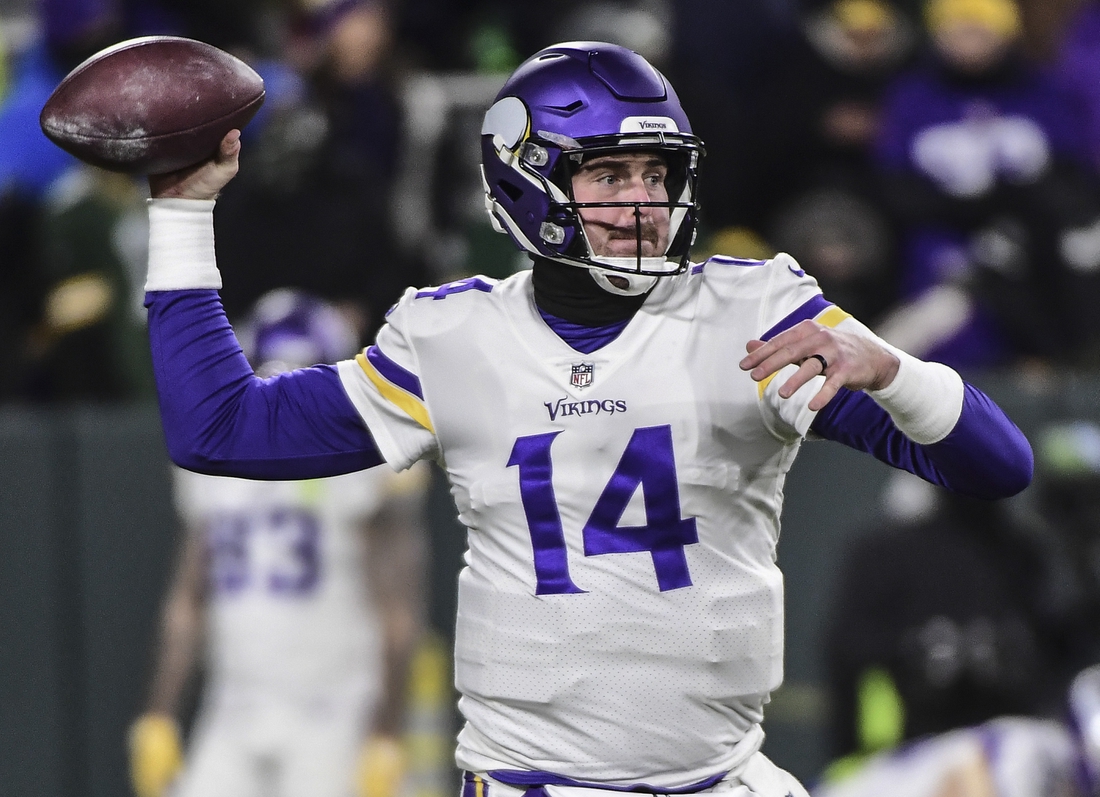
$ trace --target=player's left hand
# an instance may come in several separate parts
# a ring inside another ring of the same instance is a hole
[[[399,739],[390,736],[374,735],[365,742],[356,769],[356,797],[396,797],[403,781],[406,769],[406,756],[403,744]]]
[[[750,371],[751,378],[759,382],[791,364],[799,365],[798,370],[779,387],[779,395],[787,399],[814,377],[824,374],[825,382],[807,405],[811,411],[821,410],[843,386],[851,390],[873,390],[885,388],[893,381],[900,365],[898,358],[890,351],[871,339],[824,326],[812,320],[805,320],[767,341],[751,340],[745,345],[749,354],[738,363],[742,370]]]

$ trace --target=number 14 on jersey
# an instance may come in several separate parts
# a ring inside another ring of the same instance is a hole
[[[647,551],[651,554],[659,590],[664,591],[692,586],[684,546],[698,542],[695,518],[682,518],[670,425],[635,429],[615,470],[603,490],[582,530],[584,556]],[[537,595],[586,592],[574,583],[570,575],[564,532],[552,481],[553,473],[551,447],[560,431],[517,438],[507,465],[518,467],[521,498],[532,541]],[[643,494],[646,522],[644,526],[622,526],[618,525],[633,495],[640,488]]]

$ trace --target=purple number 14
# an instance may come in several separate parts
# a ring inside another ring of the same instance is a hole
[[[637,428],[582,530],[585,556],[648,551],[651,555],[659,589],[663,591],[692,586],[685,551],[685,545],[698,543],[695,518],[681,518],[681,512],[672,443],[671,426]],[[553,468],[550,449],[559,432],[517,438],[507,466],[518,466],[521,499],[532,540],[537,594],[584,593],[570,578],[564,532],[552,482]],[[643,493],[646,521],[645,526],[619,526],[620,521],[632,497],[640,487]]]

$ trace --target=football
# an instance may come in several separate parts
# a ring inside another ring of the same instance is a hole
[[[50,140],[82,161],[113,171],[136,174],[160,174],[191,166],[211,156],[228,130],[244,128],[262,104],[265,96],[263,79],[244,62],[221,49],[196,40],[172,36],[148,36],[120,42],[93,55],[71,71],[54,90],[41,111],[40,126]]]

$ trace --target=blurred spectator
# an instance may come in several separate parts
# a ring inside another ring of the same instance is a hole
[[[137,797],[207,797],[276,794],[286,797],[395,797],[405,768],[402,735],[410,660],[420,633],[423,610],[423,470],[416,469],[397,475],[385,468],[302,482],[261,482],[176,471],[176,502],[186,528],[177,569],[164,602],[156,667],[146,713],[135,722],[131,735],[132,778]],[[284,370],[345,358],[356,349],[355,331],[334,307],[294,290],[279,290],[263,296],[241,329],[242,345],[258,372],[274,378]],[[184,766],[180,730],[189,684],[199,668],[201,653],[206,679]]]
[[[3,237],[3,319],[0,323],[5,352],[0,370],[0,396],[10,399],[62,400],[79,399],[133,399],[153,396],[141,294],[144,247],[143,190],[131,179],[87,168],[47,139],[37,123],[43,104],[63,77],[87,57],[123,38],[150,29],[135,28],[129,5],[144,6],[143,19],[152,25],[155,3],[130,4],[117,0],[39,0],[31,6],[36,13],[33,35],[12,53],[11,78],[0,106],[0,227]]]
[[[776,63],[772,55],[777,47],[796,33],[795,20],[790,3],[773,0],[679,0],[674,4],[672,56],[665,73],[678,91],[683,106],[693,125],[693,130],[707,145],[706,166],[708,178],[700,184],[703,223],[709,231],[752,225],[756,201],[751,189],[755,187],[753,166],[744,156],[763,121],[756,111],[762,98],[762,88]]]
[[[1031,508],[979,502],[942,493],[902,474],[894,479],[889,496],[893,519],[885,528],[860,538],[850,550],[840,580],[826,647],[834,712],[832,742],[839,760],[832,765],[827,780],[836,783],[820,791],[832,797],[872,794],[890,774],[913,786],[913,796],[938,794],[934,785],[954,764],[945,751],[957,749],[947,739],[903,747],[901,756],[881,758],[863,776],[846,783],[843,777],[860,768],[866,756],[905,742],[1015,713],[1060,720],[1066,707],[1066,695],[1078,674],[1100,662],[1100,425],[1085,419],[1051,422],[1035,434],[1036,472]],[[1021,746],[1016,754],[996,755],[984,763],[999,771],[1002,761],[1041,760],[1050,752],[1051,722],[992,722],[978,734]],[[970,738],[966,733],[949,736],[956,741]],[[1019,794],[1062,794],[1039,790]]]
[[[10,401],[27,398],[29,367],[28,335],[37,318],[40,301],[40,287],[35,248],[35,227],[37,220],[33,203],[15,192],[0,194],[0,401]]]
[[[549,40],[543,46],[559,41],[585,40],[610,42],[624,46],[639,53],[659,69],[665,69],[671,56],[672,40],[672,5],[665,0],[588,0],[588,2],[576,3],[549,26]]]
[[[228,25],[229,13],[203,15],[204,25],[197,25],[196,0],[181,3],[176,0],[34,0],[37,31],[33,40],[17,53],[12,54],[11,74],[0,107],[0,192],[15,190],[37,200],[60,175],[77,164],[75,159],[51,143],[41,131],[38,121],[42,106],[63,77],[84,60],[105,47],[132,36],[156,33],[194,35],[217,44],[227,40],[227,34],[217,35],[214,30]],[[175,3],[189,8],[191,13],[186,19],[173,13],[164,3]],[[239,8],[242,0],[231,3],[202,3],[209,7]]]
[[[1028,54],[1038,62],[1046,64],[1051,62],[1056,56],[1067,27],[1073,24],[1073,20],[1080,9],[1093,0],[1019,0],[1023,19],[1023,43]]]
[[[822,182],[858,182],[866,192],[871,151],[878,132],[881,100],[885,88],[904,65],[913,50],[915,34],[912,23],[886,0],[809,0],[803,13],[800,36],[778,51],[772,71],[764,78],[760,118],[761,141],[759,170],[768,177],[759,181],[755,194],[762,213],[771,214],[777,204]]]
[[[888,181],[886,196],[906,231],[900,294],[904,303],[878,330],[884,337],[918,356],[943,361],[964,370],[1005,364],[1036,356],[1057,362],[1079,363],[1094,353],[1097,329],[1094,308],[1100,292],[1100,204],[1076,105],[1052,79],[1025,58],[1018,47],[1021,23],[1015,0],[929,0],[925,11],[933,45],[927,59],[893,86],[884,113],[877,152]]]
[[[143,305],[144,266],[147,254],[146,188],[133,178],[82,165],[69,170],[55,181],[38,206],[38,279],[43,295],[38,318],[30,336],[30,372],[26,395],[39,401],[151,399],[155,394]]]
[[[935,503],[913,519],[895,520],[857,539],[846,554],[832,607],[825,648],[833,710],[831,745],[834,756],[865,755],[916,737],[973,724],[1004,714],[1034,714],[1046,708],[1054,685],[1047,683],[1049,644],[1043,633],[1046,610],[1042,550],[1003,502],[987,502],[937,490]]]
[[[1033,489],[1037,514],[1036,522],[1046,543],[1049,577],[1049,599],[1058,630],[1059,649],[1049,677],[1065,684],[1079,669],[1100,662],[1100,424],[1082,418],[1050,422],[1034,435],[1036,462],[1036,477]]]
[[[527,55],[555,41],[553,32],[563,19],[576,9],[583,9],[588,3],[583,0],[544,0],[534,14],[530,6],[510,0],[401,0],[394,5],[397,34],[402,43],[404,57],[410,66],[437,72],[494,72],[506,74],[512,71]]]
[[[261,46],[269,16],[280,5],[266,0],[155,0],[122,0],[128,28],[132,31],[167,33],[191,37],[244,56],[250,50]]]
[[[1064,27],[1063,34],[1057,46],[1056,65],[1058,76],[1073,96],[1081,103],[1085,117],[1084,131],[1091,161],[1095,169],[1100,170],[1100,1],[1087,0]]]
[[[517,21],[543,21],[543,13],[532,14],[519,4],[485,0],[402,0],[396,6],[396,30],[411,63],[420,68],[444,72],[488,69],[494,71],[508,72],[521,61],[516,40]]]
[[[801,35],[776,55],[772,72],[765,78],[756,143],[744,156],[758,173],[750,191],[755,203],[755,216],[749,220],[778,250],[790,252],[821,283],[826,295],[849,311],[872,323],[892,300],[895,256],[893,231],[883,210],[872,152],[878,129],[883,91],[914,51],[915,31],[912,21],[887,0],[812,0],[803,11]]]
[[[38,119],[44,103],[65,74],[88,56],[120,38],[121,16],[118,7],[110,0],[40,0],[36,7],[41,28],[40,35],[15,57],[9,89],[0,107],[0,193],[14,191],[35,200],[65,171],[76,164],[76,160],[49,141],[39,128]]]
[[[418,282],[416,265],[400,260],[393,243],[390,220],[394,174],[401,149],[401,117],[395,94],[392,54],[393,36],[389,11],[382,2],[337,0],[320,5],[301,6],[287,40],[287,65],[280,74],[286,85],[279,103],[270,109],[241,156],[250,162],[219,201],[218,218],[226,220],[219,238],[219,252],[227,264],[222,296],[229,316],[239,316],[258,296],[278,286],[293,286],[355,307],[362,319],[362,336],[367,337],[405,286]]]
[[[10,43],[7,41],[9,32],[3,21],[0,21],[0,106],[1,108],[10,87]]]
[[[1079,672],[1100,662],[1100,425],[1090,420],[1050,422],[1035,434],[1036,473],[1031,510],[951,496],[900,474],[888,495],[894,518],[884,529],[864,535],[851,547],[838,585],[826,645],[834,711],[832,742],[835,756],[849,756],[832,767],[834,776],[851,769],[866,755],[929,734],[966,726],[1011,713],[1058,719],[1064,708],[1065,695]]]
[[[37,242],[39,204],[48,188],[78,161],[54,145],[42,134],[38,121],[42,105],[85,48],[102,42],[114,19],[110,9],[101,4],[74,4],[63,14],[59,0],[43,0],[35,7],[42,30],[16,48],[7,48],[9,30],[0,30],[4,78],[0,110],[0,311],[0,400],[26,399],[31,392],[31,361],[42,354],[31,351],[30,330],[40,317],[44,284],[49,278],[41,272]]]

